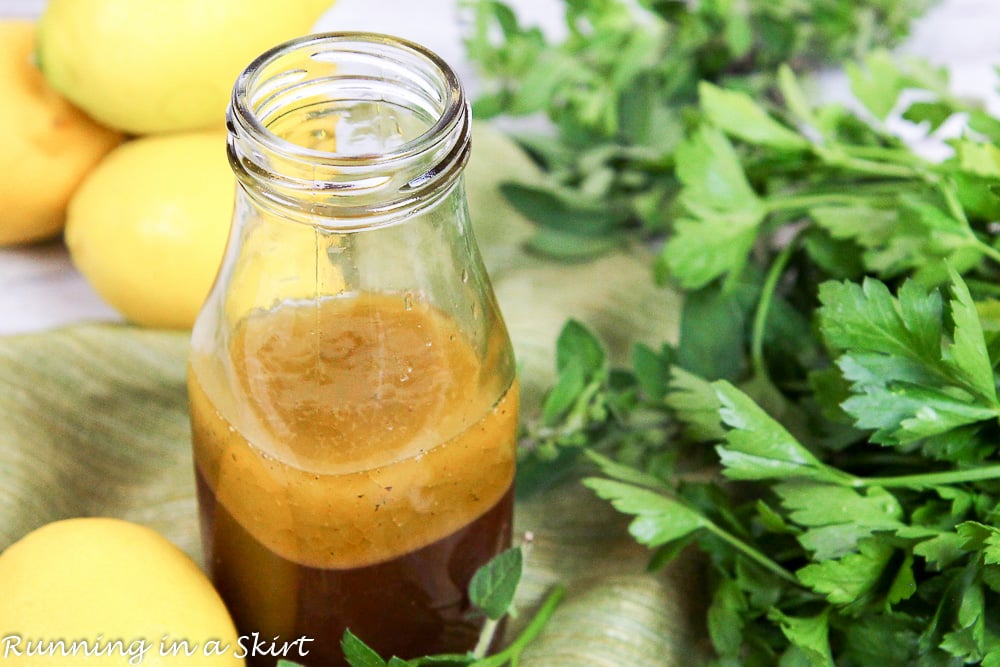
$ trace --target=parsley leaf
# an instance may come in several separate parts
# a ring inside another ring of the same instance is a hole
[[[712,123],[728,134],[752,144],[762,145],[785,150],[799,150],[807,148],[809,144],[807,140],[795,131],[790,130],[775,120],[747,94],[739,91],[726,90],[708,82],[702,81],[699,87],[699,95],[703,112]]]
[[[796,537],[804,548],[814,553],[814,559],[821,560],[839,557],[857,549],[860,542],[877,531],[890,531],[903,526],[903,510],[897,499],[884,489],[873,487],[862,493],[852,488],[809,481],[789,481],[776,484],[772,489],[780,498],[790,520],[807,529]]]
[[[679,502],[655,492],[613,480],[597,478],[586,478],[583,483],[600,497],[610,501],[615,508],[622,512],[637,517],[629,524],[629,532],[639,543],[652,547],[660,546],[684,537],[707,526],[708,522],[703,516]]]
[[[677,176],[684,186],[681,196],[681,204],[690,215],[675,222],[674,233],[664,248],[662,258],[670,276],[686,289],[696,289],[727,273],[732,279],[740,274],[767,211],[748,182],[732,145],[721,131],[704,125],[677,148]]]
[[[778,623],[781,630],[792,645],[804,659],[806,664],[812,667],[835,667],[829,644],[829,627],[828,612],[823,612],[813,617],[792,617],[776,609],[768,612],[768,617]]]
[[[820,286],[820,320],[827,342],[832,348],[846,351],[836,362],[851,385],[852,396],[842,403],[843,410],[854,418],[858,428],[874,430],[873,441],[901,445],[944,433],[1000,415],[992,366],[978,312],[962,279],[952,270],[952,290],[955,297],[949,304],[954,325],[951,344],[945,339],[943,301],[938,290],[925,291],[913,281],[904,282],[895,298],[884,284],[869,277],[861,285],[829,282]]]
[[[730,428],[726,435],[725,444],[717,446],[717,450],[724,469],[723,474],[732,479],[755,480],[765,479],[802,478],[835,481],[841,481],[845,478],[843,474],[828,468],[750,398],[726,381],[718,381],[713,384],[720,406],[719,414],[724,424]]]
[[[809,564],[795,573],[803,583],[824,596],[833,604],[846,605],[856,601],[874,589],[878,585],[894,549],[880,540],[866,539],[859,542],[859,548],[857,552],[848,553],[836,559],[823,559],[822,562]]]

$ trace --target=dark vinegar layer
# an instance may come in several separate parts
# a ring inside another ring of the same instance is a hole
[[[475,645],[483,622],[474,616],[466,590],[476,569],[510,544],[513,494],[511,489],[491,509],[457,532],[413,552],[377,564],[351,569],[322,569],[294,563],[270,551],[247,532],[217,500],[201,473],[196,474],[206,561],[217,588],[233,614],[240,635],[251,636],[255,631],[272,648],[306,637],[315,641],[290,644],[288,658],[310,667],[346,666],[339,645],[347,627],[386,658],[393,655],[405,658],[440,652],[463,652]],[[276,656],[247,656],[247,663],[254,667],[273,667]]]

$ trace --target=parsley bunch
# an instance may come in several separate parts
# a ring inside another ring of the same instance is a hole
[[[558,339],[558,380],[527,434],[522,493],[568,475],[573,462],[584,459],[595,473],[583,483],[632,519],[629,532],[654,550],[650,566],[657,569],[691,544],[705,552],[710,590],[706,622],[716,665],[901,666],[1000,665],[1000,401],[997,390],[1000,355],[1000,252],[995,221],[1000,219],[1000,124],[975,104],[949,96],[946,74],[917,61],[898,65],[879,51],[849,70],[855,95],[866,109],[866,119],[837,106],[813,107],[789,67],[779,69],[779,103],[763,104],[742,90],[701,83],[697,118],[676,149],[676,219],[658,257],[658,275],[685,291],[679,341],[655,349],[637,344],[630,368],[611,368],[601,342],[579,323],[569,322]],[[893,110],[933,131],[956,113],[969,120],[965,136],[949,141],[954,156],[938,163],[922,159],[885,128]],[[919,88],[918,102],[907,104],[900,93]]]
[[[522,25],[513,11],[500,0],[477,0],[465,3],[472,7],[472,28],[466,41],[469,57],[478,64],[486,89],[474,106],[476,116],[545,114],[555,127],[554,135],[519,137],[548,175],[542,183],[508,185],[504,190],[511,202],[540,226],[531,246],[539,252],[568,259],[594,255],[622,243],[624,236],[653,237],[671,228],[679,187],[675,166],[684,160],[677,152],[685,136],[704,81],[760,95],[774,91],[777,68],[788,63],[796,70],[862,56],[878,46],[891,46],[907,33],[911,22],[927,8],[932,0],[741,0],[680,1],[676,0],[565,0],[566,39],[553,44],[539,28]]]

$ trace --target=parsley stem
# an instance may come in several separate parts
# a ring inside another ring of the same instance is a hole
[[[888,163],[852,156],[843,151],[843,147],[839,146],[834,150],[817,147],[814,150],[818,157],[831,166],[850,170],[860,174],[886,178],[911,180],[915,178],[931,183],[937,182],[937,176],[921,168],[920,165],[910,166]]]
[[[861,198],[855,195],[836,193],[824,193],[820,194],[795,195],[779,197],[769,197],[764,201],[769,213],[785,211],[806,210],[819,206],[848,206],[866,202]]]
[[[976,237],[976,248],[989,258],[998,263],[1000,263],[1000,250],[998,250],[991,245],[982,241],[982,240]]]
[[[893,148],[881,146],[871,146],[840,144],[839,149],[852,157],[864,159],[868,161],[889,162],[904,165],[908,164],[923,168],[932,168],[931,164],[908,149],[904,148]]]
[[[800,584],[799,580],[792,573],[745,542],[739,539],[709,520],[704,528],[715,535],[761,566],[785,580],[796,585]]]
[[[529,624],[511,644],[501,651],[493,655],[474,662],[470,667],[500,667],[508,663],[516,664],[521,653],[527,645],[535,639],[548,622],[565,595],[565,587],[561,584],[557,584],[546,598]]]
[[[763,351],[766,323],[777,285],[797,245],[798,234],[783,247],[770,266],[758,303],[753,324],[751,343],[752,362],[755,373],[764,378],[769,377]]]
[[[485,623],[480,633],[479,639],[473,653],[476,658],[482,658],[487,654],[499,627],[499,622],[488,618]]]
[[[1000,465],[993,465],[963,470],[945,471],[941,472],[883,477],[854,478],[850,484],[856,488],[876,486],[886,488],[896,488],[900,487],[915,488],[922,488],[941,485],[947,485],[996,479],[1000,479]]]

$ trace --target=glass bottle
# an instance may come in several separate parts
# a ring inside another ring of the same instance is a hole
[[[228,154],[238,182],[232,231],[219,276],[193,328],[189,380],[194,456],[206,564],[243,637],[259,637],[277,648],[305,637],[284,656],[312,667],[344,664],[338,644],[346,627],[387,657],[468,650],[475,644],[481,623],[471,614],[466,589],[473,572],[510,543],[518,393],[510,342],[470,227],[462,174],[470,149],[470,109],[456,75],[438,56],[406,40],[366,33],[330,33],[293,40],[264,53],[238,78],[228,114]],[[249,638],[250,665],[274,665],[277,658],[255,655]]]

